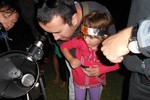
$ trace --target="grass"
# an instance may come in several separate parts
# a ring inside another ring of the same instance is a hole
[[[124,76],[117,71],[109,73],[107,75],[107,82],[106,86],[103,87],[103,90],[101,100],[122,100],[122,89],[123,91],[122,87],[123,87]],[[48,100],[67,100],[67,95],[68,91],[67,90],[67,86],[64,88],[60,88],[58,84],[53,84],[52,80],[53,80],[55,75],[54,70],[52,64],[45,64],[46,68],[45,75],[44,73],[45,78],[44,76],[45,81],[44,82],[46,83],[46,87],[45,89]],[[33,100],[38,97],[41,93],[39,90],[39,88],[35,87],[30,91],[30,94]],[[41,98],[40,100],[42,100]]]
[[[122,87],[123,81],[123,77],[120,73],[116,72],[112,72],[112,73],[107,74],[107,82],[106,87],[105,85],[102,93],[102,99],[100,100],[121,100],[122,96],[121,98],[122,92]]]

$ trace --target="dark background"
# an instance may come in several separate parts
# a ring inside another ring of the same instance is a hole
[[[117,30],[118,31],[126,27],[127,22],[130,8],[130,5],[132,0],[91,0],[94,1],[98,2],[103,5],[108,9],[112,16]],[[81,1],[92,1],[90,0],[78,0]]]
[[[91,0],[94,1],[98,2],[103,5],[108,9],[111,14],[113,18],[114,24],[115,22],[116,30],[118,31],[126,27],[128,17],[130,8],[130,4],[131,0]],[[20,18],[18,22],[17,22],[15,26],[9,33],[9,37],[13,38],[14,40],[15,41],[10,41],[11,47],[11,49],[23,50],[26,51],[26,47],[28,47],[33,43],[34,43],[35,40],[32,33],[30,28],[22,18],[20,15]],[[81,1],[91,1],[89,0],[78,0]]]

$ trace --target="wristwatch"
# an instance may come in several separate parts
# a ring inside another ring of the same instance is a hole
[[[138,43],[137,40],[137,33],[139,26],[137,23],[134,27],[133,25],[131,36],[129,40],[128,49],[133,53],[137,53],[135,54],[141,53],[139,49]]]

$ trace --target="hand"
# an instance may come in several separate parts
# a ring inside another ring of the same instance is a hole
[[[96,65],[93,66],[95,67],[84,68],[83,71],[87,76],[99,76],[100,75],[98,66]]]
[[[106,57],[106,58],[112,62],[117,63],[121,62],[123,60],[123,56],[129,53],[128,44],[132,29],[132,27],[128,27],[130,28],[127,28],[121,31],[116,34],[109,37],[105,40],[104,41],[102,44],[102,46],[101,50]]]
[[[70,64],[72,67],[72,68],[76,68],[80,66],[81,66],[81,64],[79,60],[75,58],[73,58],[69,60]]]

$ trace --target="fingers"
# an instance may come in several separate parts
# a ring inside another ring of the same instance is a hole
[[[80,66],[81,66],[81,64],[79,60],[77,59],[73,59],[75,60],[72,60],[71,64],[72,68],[76,68]]]
[[[107,45],[104,43],[104,44],[101,48],[102,53],[103,51],[104,57],[105,55],[107,59],[114,63],[118,63],[122,62],[123,58],[123,56],[129,53],[128,47],[127,49],[126,47],[121,45],[122,46],[115,46],[117,47],[113,46],[109,45],[111,44]]]
[[[83,69],[84,73],[88,76],[99,76],[100,75],[99,71],[97,67],[93,68],[87,68]]]
[[[114,58],[112,59],[108,59],[113,63],[118,63],[122,62],[123,58],[124,57],[119,57],[115,59]]]

